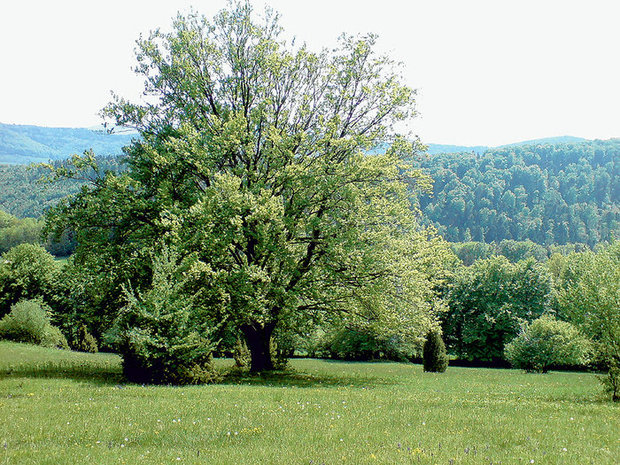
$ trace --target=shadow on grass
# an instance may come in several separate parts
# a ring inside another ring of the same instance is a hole
[[[110,366],[95,367],[87,364],[62,364],[47,363],[38,365],[22,365],[3,367],[0,371],[0,379],[17,378],[25,377],[30,378],[65,379],[91,383],[98,385],[116,385],[125,381],[121,371],[120,367]]]
[[[291,369],[280,371],[276,371],[257,374],[253,374],[242,370],[231,369],[223,373],[223,380],[218,384],[257,386],[285,388],[283,387],[306,388],[329,387],[349,387],[366,389],[374,387],[378,385],[392,385],[396,383],[391,380],[387,380],[382,378],[365,376],[347,376],[345,375],[333,376],[322,374],[311,374],[295,371]]]
[[[562,403],[567,403],[583,405],[617,405],[612,400],[611,394],[607,394],[601,389],[598,393],[594,392],[589,394],[578,395],[574,394],[554,395],[549,395],[540,400],[553,404]]]
[[[228,369],[222,371],[222,380],[215,384],[226,385],[240,385],[285,388],[348,387],[367,389],[379,385],[390,385],[394,383],[385,379],[374,377],[352,376],[333,376],[302,373],[291,370],[269,372],[258,374],[252,374],[246,371]],[[23,366],[7,367],[0,369],[0,379],[21,378],[67,379],[99,385],[122,385],[133,384],[128,382],[119,367],[94,367],[87,365],[65,365],[48,363],[37,366]]]

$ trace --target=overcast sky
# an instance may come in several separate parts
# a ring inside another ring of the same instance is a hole
[[[281,13],[281,22],[288,34],[316,49],[333,44],[340,33],[378,33],[380,48],[404,63],[406,82],[418,90],[419,117],[413,121],[410,128],[426,142],[471,145],[496,145],[534,138],[565,135],[593,138],[620,137],[620,1],[616,0],[425,0],[303,0],[254,0],[259,13],[266,2]],[[177,11],[187,11],[190,6],[210,17],[226,4],[225,0],[111,0],[101,1],[79,0],[3,0],[0,9],[0,122],[61,127],[88,127],[101,123],[97,113],[110,99],[110,90],[135,100],[141,92],[141,81],[132,73],[134,43],[139,35],[157,27],[168,29]]]

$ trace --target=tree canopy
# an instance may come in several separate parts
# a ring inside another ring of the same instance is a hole
[[[135,128],[142,136],[125,149],[128,171],[97,177],[75,197],[59,205],[48,217],[49,229],[72,228],[78,243],[74,261],[91,278],[103,311],[114,313],[122,304],[122,285],[128,281],[137,289],[150,286],[150,253],[165,246],[175,248],[188,278],[185,289],[196,305],[210,310],[213,320],[239,329],[248,343],[254,372],[272,368],[270,340],[274,330],[339,316],[368,319],[387,327],[408,326],[413,337],[425,334],[433,318],[433,278],[414,263],[426,245],[429,233],[421,230],[410,202],[411,189],[428,189],[431,181],[410,163],[419,147],[395,132],[393,125],[414,115],[415,92],[401,83],[397,67],[389,58],[377,55],[374,36],[341,37],[337,50],[314,52],[283,40],[277,16],[268,10],[260,21],[255,20],[250,3],[233,5],[210,20],[195,13],[177,16],[171,32],[155,31],[137,42],[137,73],[145,79],[145,102],[135,104],[117,96],[102,112],[116,125]],[[77,165],[92,166],[94,159],[86,155]],[[389,141],[388,151],[371,152]],[[65,168],[58,174],[74,174]]]
[[[462,241],[499,242],[503,240],[531,241],[542,245],[580,243],[593,247],[598,243],[612,240],[620,229],[620,215],[617,210],[620,197],[620,173],[617,161],[620,154],[620,139],[567,144],[538,144],[491,149],[480,155],[469,153],[435,155],[420,164],[435,179],[434,196],[422,196],[420,202],[426,220],[432,222],[446,239],[453,242]]]
[[[448,286],[447,297],[449,310],[444,317],[443,326],[446,343],[456,355],[465,359],[501,363],[504,359],[504,346],[518,334],[520,323],[533,321],[551,308],[551,280],[543,265],[536,263],[532,258],[512,264],[503,255],[476,261],[471,267],[463,267],[456,273],[452,283]]]

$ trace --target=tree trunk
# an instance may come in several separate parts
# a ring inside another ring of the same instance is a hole
[[[244,325],[240,328],[246,340],[247,345],[250,352],[251,360],[250,371],[255,373],[272,370],[274,369],[273,361],[271,355],[271,337],[276,323],[270,323],[263,325],[256,323],[252,324]]]

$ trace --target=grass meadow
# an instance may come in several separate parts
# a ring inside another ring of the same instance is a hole
[[[84,354],[0,341],[0,464],[379,464],[616,464],[620,455],[620,407],[607,400],[594,374],[554,372],[542,376],[510,370],[450,367],[445,374],[424,374],[420,365],[391,363],[349,363],[305,359],[293,360],[290,372],[259,376],[227,376],[221,384],[183,387],[145,386],[123,383],[118,356],[110,354]],[[223,372],[233,364],[228,360],[216,361]]]

